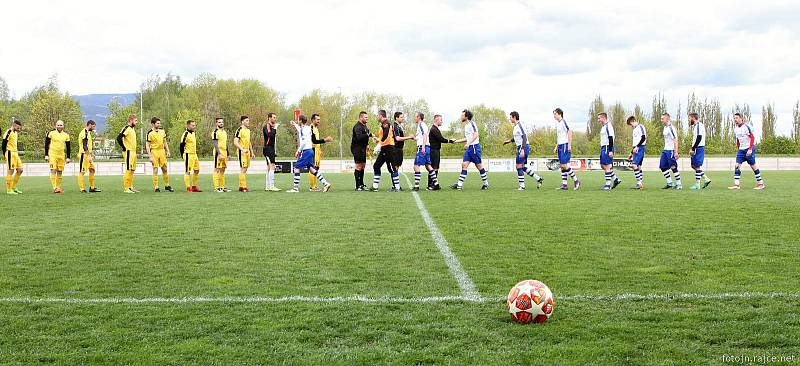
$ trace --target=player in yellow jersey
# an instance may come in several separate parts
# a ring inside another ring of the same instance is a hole
[[[70,162],[71,150],[69,135],[64,130],[64,121],[58,120],[55,125],[55,129],[51,131],[46,135],[45,144],[45,160],[49,162],[51,185],[54,193],[64,193],[61,185],[63,172],[65,165]]]
[[[184,165],[185,169],[184,180],[187,192],[204,192],[197,186],[199,178],[199,162],[196,150],[197,142],[195,131],[196,127],[196,122],[192,120],[188,120],[186,124],[186,130],[183,134],[181,139],[180,148],[181,155],[184,160]]]
[[[250,165],[251,159],[255,156],[251,144],[250,131],[249,127],[250,121],[248,116],[240,116],[240,126],[236,131],[233,142],[238,150],[238,158],[240,167],[239,180],[239,192],[249,192],[247,185],[246,177],[247,171]]]
[[[312,132],[311,137],[314,154],[314,165],[317,171],[320,169],[322,154],[322,150],[321,145],[332,141],[332,138],[329,136],[324,139],[320,139],[320,133],[318,127],[320,123],[320,115],[315,113],[311,117],[311,130]],[[317,185],[317,180],[314,174],[309,171],[308,175],[309,177],[309,190],[315,192],[321,191],[320,190]]]
[[[88,120],[85,127],[79,134],[79,166],[78,185],[81,193],[87,193],[87,190],[85,189],[84,176],[88,171],[89,175],[89,188],[88,192],[95,193],[101,192],[102,191],[95,186],[95,163],[94,165],[95,156],[93,146],[95,135],[96,122],[92,120]]]
[[[224,119],[220,117],[215,118],[216,128],[212,134],[212,143],[214,151],[214,172],[212,178],[214,189],[215,192],[220,193],[230,192],[230,190],[225,187],[225,171],[227,167],[227,161],[228,157],[227,148],[227,133],[224,128]]]
[[[136,156],[137,139],[135,129],[138,120],[136,114],[130,114],[127,121],[127,125],[122,130],[119,134],[116,139],[117,144],[122,148],[123,154],[124,166],[123,185],[124,193],[136,193],[140,192],[133,187],[134,175],[136,168]]]
[[[7,174],[5,178],[6,188],[6,193],[12,195],[22,194],[17,188],[23,170],[22,163],[18,153],[18,135],[22,127],[22,123],[18,120],[14,120],[11,127],[2,135],[2,152],[6,162]]]
[[[158,176],[159,168],[162,172],[162,176],[166,191],[171,192],[175,192],[169,183],[168,164],[168,159],[171,155],[167,141],[165,132],[161,127],[161,120],[157,117],[151,117],[151,128],[146,137],[146,148],[153,170],[152,180],[153,184],[153,188],[155,192],[160,192],[158,180]]]

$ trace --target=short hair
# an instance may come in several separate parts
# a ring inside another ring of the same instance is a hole
[[[240,118],[240,122],[245,120],[246,119],[250,118],[246,115],[242,115]]]
[[[473,116],[473,114],[470,110],[466,109],[465,109],[462,111],[468,120],[472,120]]]
[[[272,112],[270,112],[267,114],[267,118],[272,118],[270,117],[276,116],[276,113]]]
[[[129,121],[133,120],[137,118],[136,114],[129,114],[128,118],[128,122]]]
[[[633,116],[629,116],[626,121],[627,126],[628,125],[632,125],[631,124],[636,121],[636,118]]]
[[[735,115],[733,116],[740,116],[738,117],[743,118],[743,115],[741,113],[737,112],[733,114]]]
[[[224,120],[224,118],[222,117],[216,117],[215,119],[215,123],[216,122],[220,120]]]
[[[313,113],[311,116],[311,120],[313,120],[317,118],[318,117],[320,117],[320,115],[316,113]]]
[[[401,116],[403,115],[403,112],[397,111],[395,113],[394,111],[393,119],[396,120]]]
[[[367,113],[366,111],[363,111],[359,112],[359,117],[363,116],[361,115],[366,115]]]
[[[606,119],[608,118],[608,114],[604,112],[601,112],[597,114],[598,117],[602,117]]]
[[[90,120],[87,121],[86,125],[96,125],[96,122],[95,121],[90,119]]]
[[[662,112],[662,116],[667,116],[669,118],[671,117],[669,113],[668,112],[664,112],[663,114]]]
[[[560,108],[556,108],[553,112],[563,117],[563,110]]]
[[[381,109],[379,110],[378,111],[378,115],[382,117],[387,117],[387,113],[386,110]]]
[[[435,119],[438,118],[442,118],[442,115],[438,114],[435,114],[433,118]]]
[[[155,124],[157,122],[161,120],[157,117],[152,117],[150,121],[151,124]]]
[[[196,121],[190,119],[188,120],[187,120],[186,124],[187,126],[192,123]]]
[[[307,123],[307,117],[304,115],[300,115],[299,118],[300,122],[303,123]]]
[[[18,120],[14,120],[13,124],[17,125],[22,126],[22,122]]]
[[[691,118],[699,119],[699,114],[697,113],[692,112],[687,115]]]
[[[516,111],[512,111],[511,113],[510,111],[510,116],[516,120],[519,121],[520,117],[519,118],[519,113]]]
[[[424,113],[420,112],[416,112],[416,114],[419,118],[420,120],[424,121],[425,117]]]

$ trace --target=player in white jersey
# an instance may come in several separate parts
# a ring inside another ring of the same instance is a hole
[[[634,189],[641,190],[644,190],[643,179],[643,173],[641,167],[645,155],[646,145],[646,132],[645,127],[638,122],[634,116],[631,116],[627,118],[626,124],[632,128],[632,149],[628,159],[633,170],[636,181],[636,185],[630,188]]]
[[[470,163],[473,163],[478,170],[483,183],[481,189],[485,190],[489,188],[489,184],[486,171],[482,165],[482,155],[478,129],[476,123],[472,120],[473,114],[470,110],[464,109],[461,115],[461,121],[464,125],[464,130],[465,138],[456,140],[455,143],[465,142],[464,147],[465,151],[463,156],[462,167],[457,183],[451,185],[451,189],[461,190],[467,175],[467,169]]]
[[[553,115],[556,122],[557,141],[557,145],[554,149],[554,153],[558,153],[558,158],[561,170],[562,185],[557,189],[562,190],[568,190],[568,176],[572,178],[574,186],[574,190],[578,190],[580,187],[580,182],[575,173],[570,167],[572,140],[572,132],[567,123],[563,117],[563,110],[557,108],[553,111]]]
[[[740,113],[734,113],[734,119],[736,126],[734,129],[737,145],[737,152],[735,169],[734,174],[734,185],[727,188],[731,189],[740,189],[740,179],[741,175],[740,166],[743,162],[747,162],[750,166],[754,173],[757,184],[754,190],[761,190],[765,188],[765,185],[755,159],[756,154],[755,137],[751,127],[745,123]]]
[[[528,141],[527,134],[522,123],[519,120],[519,113],[515,111],[511,111],[509,120],[512,125],[513,131],[512,139],[504,141],[504,145],[514,142],[516,149],[516,155],[515,160],[518,179],[518,190],[525,190],[525,174],[526,174],[534,178],[537,182],[537,189],[542,186],[543,180],[538,174],[527,166],[527,161],[530,151],[530,145]]]
[[[664,126],[663,130],[664,146],[660,160],[660,168],[667,184],[662,189],[682,189],[680,173],[678,169],[678,138],[677,129],[671,123],[669,113],[663,113],[661,117],[661,121]],[[675,185],[670,176],[670,170],[675,180]]]
[[[419,186],[421,178],[420,166],[426,167],[428,174],[434,185],[439,185],[436,171],[432,168],[431,159],[431,150],[429,136],[430,131],[424,120],[424,114],[420,112],[415,112],[416,132],[414,138],[417,144],[417,150],[414,162],[414,185],[412,189],[414,191],[419,191]]]
[[[602,112],[597,115],[598,122],[601,124],[600,137],[600,158],[601,166],[604,172],[605,178],[605,184],[600,190],[610,190],[616,188],[621,182],[613,170],[614,144],[615,133],[613,127],[609,122],[607,113]]]
[[[702,167],[704,163],[704,150],[706,137],[705,124],[699,121],[699,115],[696,113],[689,113],[688,117],[693,137],[693,143],[690,150],[691,158],[691,165],[695,172],[695,185],[688,188],[691,190],[695,190],[704,189],[710,185],[711,181],[708,177],[706,177]]]
[[[299,192],[299,186],[301,170],[308,169],[310,173],[314,175],[323,185],[322,192],[328,192],[331,188],[331,184],[327,181],[319,170],[314,166],[314,153],[312,139],[312,131],[311,127],[308,123],[306,115],[299,115],[299,124],[296,120],[291,122],[292,126],[297,130],[298,136],[298,148],[295,155],[298,159],[294,166],[294,173],[293,188],[286,191],[290,193],[295,193]]]

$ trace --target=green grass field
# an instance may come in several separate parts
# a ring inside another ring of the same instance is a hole
[[[0,197],[0,364],[459,364],[726,364],[725,356],[775,356],[784,363],[800,363],[800,233],[799,172],[764,172],[767,190],[752,191],[752,172],[744,172],[742,191],[728,191],[730,172],[711,172],[714,182],[707,191],[662,191],[663,178],[657,173],[646,173],[647,191],[631,191],[632,173],[620,172],[624,184],[616,191],[601,193],[602,172],[579,173],[585,187],[579,192],[557,192],[558,175],[546,172],[544,189],[517,192],[515,174],[490,174],[491,191],[479,191],[479,174],[471,170],[464,191],[419,192],[422,202],[480,295],[480,301],[465,300],[411,193],[352,192],[352,174],[327,174],[335,189],[327,194],[308,192],[304,175],[300,193],[151,193],[149,176],[137,176],[138,195],[123,195],[119,176],[98,178],[103,194],[80,195],[73,177],[65,177],[66,195],[50,194],[48,178],[22,178],[23,195]],[[545,324],[524,326],[510,322],[502,299],[516,282],[531,277],[547,283],[556,295],[555,313]],[[263,187],[263,176],[250,175],[251,188]],[[289,188],[291,175],[278,175],[279,186]],[[442,174],[443,183],[453,183],[456,174]],[[210,189],[210,177],[204,176],[201,187]],[[174,175],[174,186],[182,188],[182,178]],[[685,171],[685,187],[694,176]]]

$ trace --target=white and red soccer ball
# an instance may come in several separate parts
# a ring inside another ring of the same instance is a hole
[[[535,280],[525,280],[516,284],[511,290],[508,295],[506,305],[513,321],[523,324],[534,323],[541,323],[545,321],[552,315],[554,308],[554,299],[551,290],[542,282]]]

